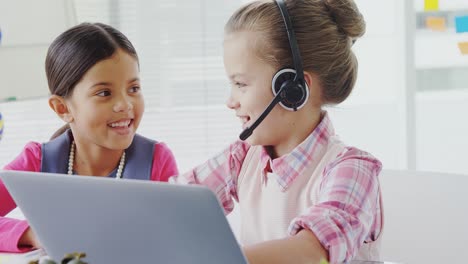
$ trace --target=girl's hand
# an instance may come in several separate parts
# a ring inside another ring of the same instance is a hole
[[[20,239],[18,243],[18,246],[21,247],[30,247],[35,249],[40,248],[42,247],[37,239],[35,234],[31,228],[29,227],[23,234]]]

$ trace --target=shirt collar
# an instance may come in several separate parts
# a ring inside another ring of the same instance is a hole
[[[322,115],[322,119],[312,133],[301,143],[289,153],[287,154],[272,160],[265,149],[266,148],[262,148],[260,163],[263,173],[263,181],[266,181],[267,173],[272,172],[276,179],[282,191],[285,192],[295,179],[305,170],[307,166],[312,160],[321,158],[324,150],[330,137],[334,135],[334,129],[326,111],[324,111]]]

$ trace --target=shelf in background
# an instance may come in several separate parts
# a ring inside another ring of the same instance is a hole
[[[439,23],[443,24],[442,30],[435,30],[436,32],[441,31],[451,31],[455,32],[456,22],[455,22],[458,17],[463,17],[468,16],[468,9],[462,9],[464,10],[444,11],[431,12],[417,13],[416,16],[416,26],[417,30],[428,30],[432,27],[428,24],[428,20],[432,20],[436,19],[441,21]]]
[[[458,47],[458,43],[463,42],[468,42],[468,33],[455,33],[455,29],[451,28],[443,32],[439,32],[428,30],[417,30],[415,38],[415,66],[417,70],[422,69],[448,68],[459,67],[468,67],[468,55],[463,55]]]
[[[459,67],[440,69],[427,69],[416,71],[416,76],[418,91],[436,91],[441,90],[446,91],[452,93],[456,93],[458,92],[464,94],[468,91],[468,66],[464,67]]]
[[[441,89],[429,91],[418,91],[415,97],[416,101],[420,104],[428,104],[427,107],[430,107],[431,104],[436,103],[451,105],[457,104],[458,105],[462,105],[466,106],[465,102],[468,101],[468,83],[465,89],[451,90],[445,90]]]
[[[439,7],[437,11],[457,11],[463,9],[464,9],[468,10],[468,1],[466,0],[439,0]],[[425,0],[414,0],[414,10],[417,12],[429,12],[424,10],[425,2]],[[431,12],[435,12],[433,11],[428,11]]]

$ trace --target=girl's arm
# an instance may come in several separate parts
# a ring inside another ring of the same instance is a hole
[[[25,248],[26,250],[33,249],[37,249],[42,247],[33,231],[29,226],[20,238],[17,244],[19,248]]]
[[[154,146],[153,160],[151,178],[152,181],[158,181],[167,182],[170,177],[178,174],[178,170],[176,161],[172,152],[165,143],[159,142]]]
[[[313,233],[304,229],[300,231],[300,232],[293,236],[282,239],[268,241],[244,248],[244,254],[246,255],[247,259],[250,264],[258,264],[262,263],[269,264],[287,264],[292,263],[303,264],[318,264],[322,259],[327,260],[328,256],[327,252],[320,243]]]
[[[373,242],[380,236],[382,228],[382,211],[380,205],[380,189],[378,179],[378,175],[381,169],[381,163],[371,155],[355,148],[347,148],[344,152],[338,156],[336,160],[327,166],[324,171],[320,187],[318,202],[292,221],[289,230],[290,235],[298,234],[304,230],[310,230],[328,252],[330,263],[341,263],[351,261],[356,255],[365,242]],[[308,253],[304,251],[304,256]]]
[[[27,221],[8,218],[4,217],[7,214],[14,209],[16,205],[6,188],[4,184],[0,180],[0,252],[21,252],[29,250],[28,246],[33,246],[35,239],[31,239],[32,231],[27,230],[31,230]],[[24,147],[23,152],[9,164],[4,167],[4,170],[34,171],[36,172],[40,171],[41,159],[41,143],[31,142]]]
[[[321,258],[327,259],[331,263],[341,263],[351,261],[365,241],[368,242],[375,241],[381,232],[380,190],[377,177],[381,169],[381,163],[369,154],[354,148],[347,148],[339,157],[324,170],[323,178],[321,183],[318,203],[307,209],[305,213],[299,216],[292,221],[289,232],[291,236],[283,239],[269,241],[244,248],[245,254],[250,264],[273,263],[320,263]]]
[[[170,178],[170,183],[189,184],[201,184],[211,189],[215,193],[223,207],[226,214],[232,211],[234,206],[233,199],[238,201],[237,192],[237,179],[241,169],[244,160],[250,145],[242,141],[236,141],[220,153],[207,161],[184,174],[175,176]]]
[[[3,217],[0,217],[0,252],[23,252],[32,249],[32,244],[29,240],[25,235],[27,230],[29,229],[29,224],[24,220],[20,220]]]

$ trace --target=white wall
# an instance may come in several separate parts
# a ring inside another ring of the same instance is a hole
[[[468,109],[468,88],[467,90],[437,91],[418,93],[416,97],[417,113],[417,132],[416,136],[417,154],[417,170],[432,171],[468,174],[467,152],[468,148],[468,123],[467,119]]]
[[[71,8],[69,0],[43,0],[39,1],[23,0],[0,0],[0,27],[2,31],[2,40],[0,44],[0,101],[8,97],[14,96],[20,98],[43,96],[48,94],[48,90],[45,75],[44,64],[47,48],[54,38],[72,24],[74,19],[71,13]]]

